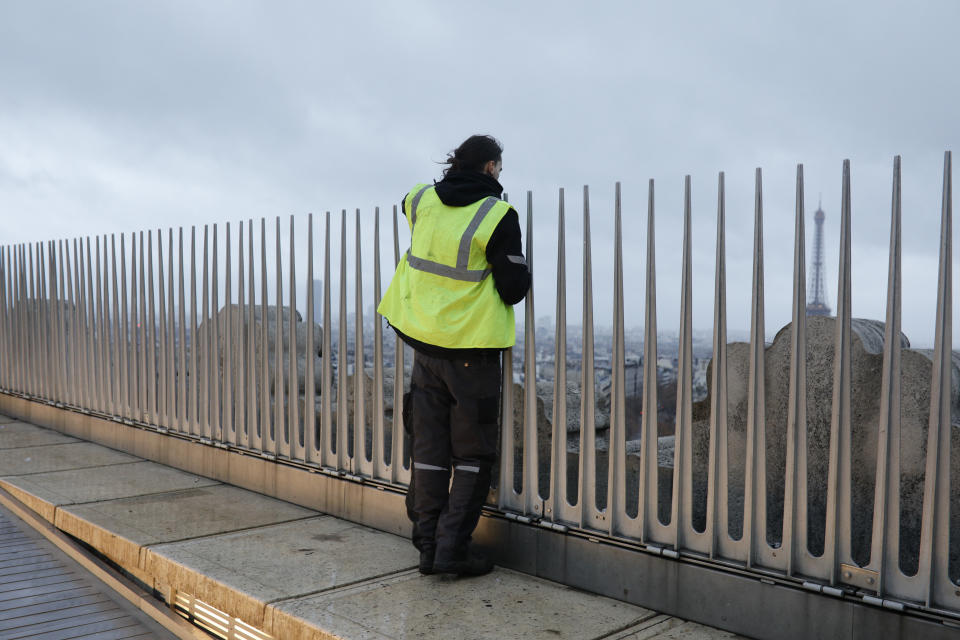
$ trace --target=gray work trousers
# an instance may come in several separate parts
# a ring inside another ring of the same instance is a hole
[[[415,352],[410,392],[404,397],[404,424],[412,438],[412,477],[406,500],[408,515],[413,523],[413,544],[422,551],[435,550],[437,559],[458,560],[466,556],[468,545],[490,487],[492,466],[497,454],[501,375],[500,354],[451,359],[436,358]]]

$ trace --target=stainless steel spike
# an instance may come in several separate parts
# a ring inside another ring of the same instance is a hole
[[[295,239],[294,218],[291,214],[290,221],[289,276],[289,325],[288,358],[289,366],[287,386],[288,408],[288,434],[290,446],[290,457],[297,460],[305,460],[299,408],[299,392],[298,359],[300,346],[297,340],[296,281]]]
[[[827,492],[827,505],[823,554],[829,573],[828,578],[831,584],[837,584],[839,577],[839,565],[843,562],[849,562],[850,536],[850,420],[851,416],[850,401],[851,351],[852,344],[850,299],[851,295],[850,258],[850,161],[844,159],[842,189],[840,258],[833,375],[833,392]]]

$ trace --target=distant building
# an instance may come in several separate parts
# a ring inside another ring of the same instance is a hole
[[[823,226],[825,214],[820,203],[814,217],[815,227],[812,267],[808,287],[806,314],[816,316],[830,316],[832,311],[827,302],[827,295],[825,281]]]

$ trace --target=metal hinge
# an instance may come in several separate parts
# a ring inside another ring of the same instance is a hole
[[[513,520],[526,524],[529,524],[533,522],[533,519],[527,516],[521,515],[515,513],[509,512],[503,512],[503,514],[506,519]]]
[[[655,545],[648,544],[646,547],[646,550],[655,554],[676,559],[680,557],[680,553],[672,549],[665,548]]]
[[[823,585],[807,581],[802,582],[803,588],[819,593],[830,595],[836,597],[843,597],[844,593],[842,589],[835,588],[827,585]]]
[[[903,611],[905,607],[903,603],[879,598],[873,596],[865,595],[862,598],[864,602],[876,606],[898,611]]]

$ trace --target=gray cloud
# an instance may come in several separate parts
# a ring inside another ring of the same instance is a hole
[[[769,333],[788,320],[795,163],[805,164],[807,211],[811,214],[821,193],[828,216],[828,290],[835,292],[841,160],[853,163],[854,314],[882,318],[892,156],[902,153],[904,166],[905,327],[916,341],[931,337],[942,152],[957,147],[960,130],[955,114],[958,4],[943,2],[767,3],[486,3],[460,7],[438,2],[354,3],[4,3],[0,8],[0,235],[3,243],[333,210],[390,208],[414,182],[437,176],[445,152],[475,130],[494,133],[506,143],[504,182],[514,202],[529,188],[536,193],[537,313],[552,311],[557,189],[567,187],[571,297],[578,297],[581,185],[591,184],[594,241],[602,248],[611,243],[613,182],[623,181],[629,321],[641,322],[647,179],[656,178],[659,289],[662,328],[676,324],[682,176],[694,177],[695,325],[710,325],[717,171],[726,170],[731,327],[748,321],[754,167],[763,166]],[[610,250],[594,249],[599,306],[608,314]]]

